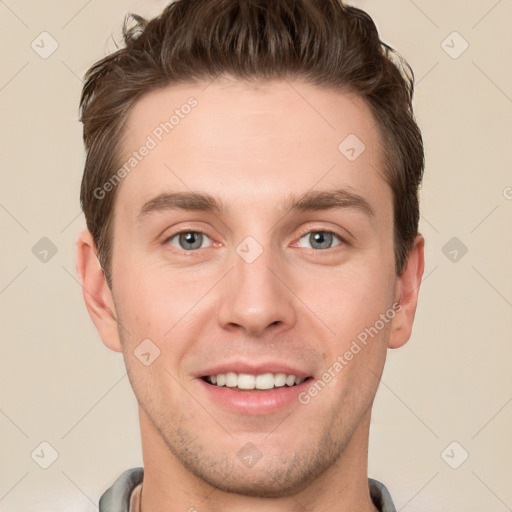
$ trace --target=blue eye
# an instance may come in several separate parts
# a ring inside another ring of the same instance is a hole
[[[178,233],[168,239],[170,245],[188,251],[204,248],[211,241],[209,237],[203,233],[191,231],[184,232]]]
[[[342,240],[337,235],[332,232],[326,231],[312,231],[301,237],[299,241],[299,246],[302,247],[313,248],[311,249],[319,250],[328,249],[341,244]],[[333,244],[334,240],[338,240],[338,243]],[[310,244],[305,246],[304,247],[303,243]]]

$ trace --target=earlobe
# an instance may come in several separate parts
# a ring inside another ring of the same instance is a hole
[[[104,344],[113,351],[121,352],[121,345],[120,341],[115,308],[112,293],[108,285],[106,277],[100,264],[97,255],[97,249],[91,234],[87,229],[79,235],[77,242],[76,255],[76,267],[79,279],[82,286],[82,291],[85,303],[90,316],[97,329],[100,336]]]
[[[400,309],[393,320],[388,345],[389,348],[398,348],[404,345],[409,339],[411,335],[417,304],[419,291],[424,270],[424,239],[422,235],[418,234],[415,239],[413,246],[408,256],[406,266],[404,270],[398,279],[396,292],[397,296],[396,302],[400,305]]]

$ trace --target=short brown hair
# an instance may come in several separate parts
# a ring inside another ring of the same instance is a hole
[[[208,80],[224,74],[245,80],[269,80],[275,78],[297,78],[315,85],[355,93],[370,106],[384,141],[385,177],[393,192],[395,269],[401,274],[418,230],[419,214],[418,189],[423,175],[424,157],[422,137],[412,111],[413,72],[407,63],[391,48],[380,40],[375,24],[367,13],[337,0],[176,0],[168,5],[160,16],[148,21],[136,15],[127,16],[123,28],[124,47],[96,63],[87,71],[80,102],[86,158],[80,197],[88,228],[97,246],[100,262],[111,286],[112,224],[116,187],[101,199],[96,192],[114,174],[120,163],[120,149],[124,124],[133,105],[142,95],[174,83]]]

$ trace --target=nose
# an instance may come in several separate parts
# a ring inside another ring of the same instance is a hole
[[[284,271],[278,272],[276,260],[269,249],[264,251],[255,261],[247,262],[237,254],[234,255],[234,268],[228,275],[220,291],[221,295],[220,306],[218,310],[218,320],[223,329],[244,331],[246,335],[260,336],[271,330],[287,329],[294,325],[297,319],[293,295],[285,284],[286,276],[283,280]]]

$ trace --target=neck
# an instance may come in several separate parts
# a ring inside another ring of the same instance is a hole
[[[257,510],[265,512],[316,512],[330,510],[340,512],[357,510],[361,512],[378,512],[369,495],[367,472],[368,439],[371,410],[369,410],[358,426],[339,458],[326,470],[304,488],[286,495],[273,498],[242,495],[223,491],[212,486],[186,469],[170,450],[143,410],[139,409],[144,465],[144,478],[141,501],[141,512],[156,510],[163,512],[187,511],[192,512],[221,512],[227,510],[231,512],[241,512],[249,510]]]

